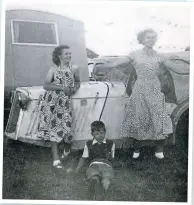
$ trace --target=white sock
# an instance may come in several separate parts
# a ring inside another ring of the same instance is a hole
[[[133,158],[138,158],[140,155],[140,153],[138,152],[134,152],[133,154]]]
[[[62,156],[61,157],[63,158],[68,156],[70,152],[71,151],[66,152],[64,149]]]
[[[60,163],[62,162],[59,160],[54,160],[53,162],[53,166],[56,166]]]
[[[163,159],[164,157],[164,156],[163,152],[157,152],[159,153],[155,153],[155,156],[159,159]]]

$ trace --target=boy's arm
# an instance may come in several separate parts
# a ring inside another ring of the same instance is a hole
[[[76,173],[78,173],[82,167],[83,167],[85,163],[87,158],[89,157],[89,153],[88,148],[86,143],[84,149],[82,156],[79,161],[76,169]]]
[[[113,143],[111,150],[108,155],[108,160],[112,163],[113,163],[115,156],[115,143]]]
[[[111,162],[114,163],[115,153],[115,143],[113,143],[111,150]]]
[[[115,143],[113,143],[111,151],[111,156],[113,160],[115,157]]]
[[[113,167],[114,167],[114,164],[115,160],[114,162],[115,156],[115,143],[113,143],[110,154],[109,155],[109,161],[111,162]]]

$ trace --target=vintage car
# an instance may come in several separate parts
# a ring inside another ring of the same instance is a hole
[[[113,139],[118,140],[118,145],[119,147],[120,125],[121,121],[124,111],[124,107],[125,101],[128,97],[125,93],[125,85],[121,82],[112,82],[112,84],[107,82],[98,82],[93,81],[89,82],[82,82],[80,88],[72,98],[73,106],[73,123],[72,127],[73,133],[73,149],[82,149],[86,141],[92,138],[91,134],[90,125],[94,120],[103,120],[106,124],[108,137]],[[5,136],[10,139],[36,144],[36,145],[49,146],[48,142],[43,141],[37,137],[38,121],[39,112],[41,105],[42,100],[42,96],[45,91],[42,86],[35,86],[31,87],[21,87],[17,88],[13,96],[12,105],[7,125],[5,131]]]
[[[165,98],[166,104],[169,110],[172,120],[174,129],[173,134],[172,143],[175,144],[176,135],[177,131],[177,126],[180,120],[188,120],[189,108],[189,83],[190,61],[190,51],[189,47],[183,52],[172,53],[168,53],[162,54],[168,59],[170,59],[171,65],[171,69],[162,65],[160,75],[158,76],[161,83],[161,91],[165,94]],[[135,69],[132,64],[121,64],[120,66],[107,69],[103,68],[103,63],[98,65],[94,66],[93,71],[93,77],[98,80],[103,81],[110,81],[124,82],[128,96],[130,95],[132,91],[132,86],[135,82],[137,78],[136,74]],[[188,123],[183,131],[188,132]]]
[[[104,77],[104,70],[103,70],[101,75],[100,71],[101,72],[99,69],[101,66],[114,61],[118,59],[120,59],[126,56],[101,56],[91,59],[90,60],[88,63],[89,75],[89,79],[92,81],[102,81],[107,80]],[[98,73],[96,73],[96,68],[98,68]]]
[[[113,68],[108,70],[104,70],[97,66],[93,72],[95,77],[100,71],[101,81],[98,80],[86,82],[82,82],[78,91],[72,96],[73,108],[73,149],[81,149],[84,147],[85,141],[92,138],[90,131],[90,125],[93,120],[103,120],[107,127],[107,134],[108,138],[115,140],[117,148],[124,147],[125,145],[120,137],[121,124],[125,108],[125,103],[130,96],[136,77],[136,72],[132,65],[123,65],[118,68]],[[50,146],[49,142],[43,141],[37,137],[38,127],[39,112],[41,105],[43,95],[45,91],[42,86],[33,86],[31,87],[18,87],[14,93],[11,110],[5,132],[5,136],[10,139],[17,140],[43,146]],[[190,52],[185,52],[183,53],[178,53],[171,59],[171,63],[175,66],[171,69],[163,67],[160,78],[161,86],[162,90],[165,94],[167,106],[172,119],[174,129],[172,139],[171,137],[169,143],[175,144],[177,125],[183,115],[188,114],[189,104],[189,78]],[[130,146],[129,144],[125,146]]]

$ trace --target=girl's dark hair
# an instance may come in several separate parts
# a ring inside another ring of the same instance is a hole
[[[94,132],[95,130],[104,129],[104,131],[106,131],[105,124],[101,121],[95,121],[91,123],[91,132]]]
[[[60,60],[59,56],[62,54],[62,50],[65,49],[69,49],[70,47],[66,45],[63,45],[56,47],[53,52],[52,55],[52,60],[55,65],[59,66],[60,64]]]
[[[141,31],[137,34],[137,39],[140,44],[143,44],[144,39],[146,34],[149,33],[156,33],[157,35],[157,32],[152,29],[148,28],[150,29],[145,29]]]

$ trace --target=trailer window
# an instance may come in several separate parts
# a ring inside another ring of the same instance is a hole
[[[32,21],[12,20],[12,41],[14,44],[18,44],[37,45],[57,45],[58,43],[58,39],[56,25],[53,23],[38,22]]]

